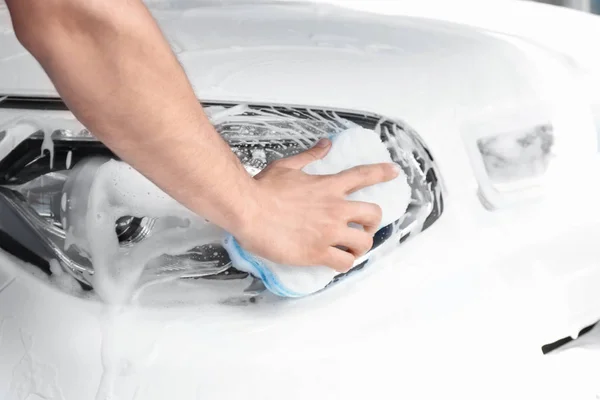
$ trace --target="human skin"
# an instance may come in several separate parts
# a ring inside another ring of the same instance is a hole
[[[115,153],[183,205],[233,234],[244,248],[263,257],[282,264],[302,266],[325,265],[340,271],[351,269],[356,258],[368,251],[381,218],[381,209],[375,204],[346,201],[347,194],[364,187],[393,179],[399,174],[394,164],[381,164],[357,167],[335,175],[312,176],[300,171],[305,165],[326,155],[332,143],[324,139],[308,151],[273,163],[254,178],[247,173],[240,162],[208,120],[182,68],[154,19],[142,0],[6,0],[17,38],[43,67],[60,95],[74,115],[100,140]],[[350,221],[363,225],[365,230],[348,227]]]

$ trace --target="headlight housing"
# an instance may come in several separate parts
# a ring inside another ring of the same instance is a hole
[[[0,231],[5,239],[1,241],[1,247],[49,271],[48,262],[58,260],[63,268],[87,287],[92,287],[94,270],[88,255],[66,242],[65,221],[61,215],[67,183],[79,164],[95,158],[118,158],[77,121],[60,100],[8,97],[0,105],[0,211]],[[439,218],[443,209],[441,176],[431,154],[417,134],[404,123],[374,114],[343,110],[259,104],[205,103],[205,109],[215,127],[252,175],[257,173],[274,160],[296,154],[310,147],[319,139],[357,125],[377,131],[388,146],[392,158],[407,174],[412,190],[412,202],[403,218],[377,232],[370,256],[386,241],[402,241],[428,227]],[[196,278],[224,280],[246,279],[247,275],[232,268],[226,253],[218,243],[201,243],[183,254],[161,256],[147,265],[145,275],[147,281],[165,277]],[[115,222],[115,233],[122,246],[132,246],[148,237],[158,225],[168,222],[142,217],[124,216]],[[253,282],[253,293],[257,293],[257,284]],[[358,271],[366,261],[352,269]]]

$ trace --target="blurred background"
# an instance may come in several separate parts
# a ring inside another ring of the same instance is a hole
[[[569,7],[575,9],[583,11],[590,12],[597,14],[600,14],[600,0],[532,0],[534,1],[561,6]]]

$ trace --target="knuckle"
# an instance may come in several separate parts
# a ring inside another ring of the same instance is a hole
[[[382,217],[382,208],[378,204],[372,203],[362,203],[361,213],[364,217],[366,222],[373,224],[379,223]]]
[[[355,213],[352,207],[348,205],[344,204],[341,205],[335,208],[335,213],[337,221],[344,224],[348,221],[352,220],[354,218],[352,218]]]
[[[349,255],[348,257],[344,257],[342,261],[341,259],[340,265],[343,270],[343,271],[347,271],[351,269],[352,268],[354,264],[354,260],[355,260],[353,256]]]
[[[326,241],[328,243],[334,243],[340,236],[340,229],[338,228],[338,224],[336,220],[332,220],[332,221],[325,225],[323,231],[323,235],[322,240]]]
[[[330,245],[332,245],[338,242],[342,236],[342,231],[337,223],[338,222],[333,222],[328,225],[326,229],[327,229],[326,234],[323,239]]]
[[[313,148],[312,148],[303,152],[304,156],[309,158],[313,160],[318,160],[319,158],[319,149]]]
[[[309,250],[306,255],[308,259],[309,263],[319,262],[322,258],[322,252],[318,247],[317,249],[316,247]]]
[[[371,176],[372,172],[372,169],[365,165],[361,165],[356,168],[356,171],[357,173],[360,177],[365,179]]]
[[[375,235],[377,233],[377,229],[378,230],[376,225],[370,225],[372,226],[367,226],[364,231],[370,235]]]
[[[309,257],[311,261],[319,263],[323,261],[323,259],[327,256],[328,246],[326,240],[320,240],[312,246],[307,252],[307,257]]]
[[[347,213],[347,207],[343,203],[335,201],[328,205],[327,210],[328,215],[329,213],[330,219],[330,223],[334,226],[339,225],[339,221],[344,218]]]
[[[359,251],[360,255],[364,254],[370,250],[373,244],[373,238],[369,235],[365,235],[365,236],[361,241]]]

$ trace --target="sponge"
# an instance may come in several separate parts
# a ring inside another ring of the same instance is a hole
[[[246,251],[232,235],[227,235],[223,242],[235,268],[249,273],[262,280],[267,289],[278,296],[287,297],[303,297],[322,290],[334,279],[338,272],[326,266],[303,267],[277,264]],[[316,175],[335,174],[355,166],[391,162],[391,156],[385,145],[375,131],[356,126],[333,136],[331,149],[323,159],[312,162],[303,169],[305,173]],[[374,203],[380,206],[382,210],[381,228],[401,218],[407,208],[411,198],[411,190],[405,174],[401,171],[398,177],[390,181],[364,188],[349,195],[348,200]]]

